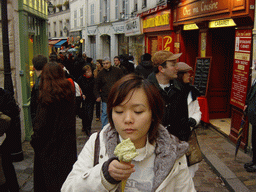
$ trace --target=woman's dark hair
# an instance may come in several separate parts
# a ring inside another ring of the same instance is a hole
[[[56,62],[48,62],[44,67],[41,76],[40,84],[39,89],[39,98],[42,102],[42,103],[47,105],[55,101],[60,101],[58,100],[64,99],[69,101],[73,101],[74,97],[74,89],[71,84],[69,80],[66,79],[64,71],[60,65]]]
[[[158,89],[150,82],[142,77],[134,74],[128,74],[116,82],[111,89],[111,90],[108,97],[107,108],[108,117],[110,124],[112,128],[115,128],[114,125],[112,117],[112,111],[114,107],[119,105],[123,102],[130,91],[134,91],[136,89],[142,88],[145,92],[146,93],[150,108],[152,112],[152,122],[149,131],[148,130],[149,141],[152,145],[154,141],[155,141],[158,134],[158,127],[160,123],[163,116],[164,108],[164,106],[163,101]]]
[[[101,59],[97,59],[96,61],[100,63],[101,67],[103,67],[103,63],[102,65],[103,60]]]

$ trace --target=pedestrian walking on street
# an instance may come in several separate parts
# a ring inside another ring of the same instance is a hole
[[[108,95],[111,88],[117,80],[118,81],[123,75],[123,74],[122,70],[118,68],[111,65],[111,63],[110,58],[106,57],[103,60],[103,70],[100,71],[97,77],[95,82],[94,93],[97,99],[95,100],[98,102],[102,101],[102,116],[101,114],[102,129],[108,123],[107,110],[107,105]]]
[[[165,51],[158,51],[153,56],[152,60],[154,67],[154,72],[148,76],[148,80],[155,84],[155,85],[159,90],[161,95],[165,102],[165,111],[162,123],[167,129],[170,133],[176,136],[183,141],[188,141],[191,132],[188,120],[188,112],[187,97],[187,93],[182,83],[177,80],[178,67],[177,66],[177,60],[181,55],[183,53],[175,54],[171,53],[173,52]]]
[[[39,95],[39,85],[41,77],[42,70],[45,65],[48,61],[47,57],[46,57],[42,55],[37,55],[32,59],[33,67],[35,71],[37,78],[31,92],[30,110],[32,123],[36,115],[37,106]]]
[[[72,170],[62,187],[62,192],[68,192],[73,191],[77,192],[90,191],[121,191],[121,183],[127,180],[124,191],[152,191],[157,192],[184,191],[194,192],[195,190],[193,181],[189,173],[185,154],[188,148],[188,143],[178,140],[178,138],[172,135],[160,124],[164,109],[162,100],[158,90],[153,84],[141,77],[133,74],[129,74],[120,79],[112,88],[109,94],[108,105],[108,114],[110,123],[101,130],[100,134],[94,133],[86,143],[79,156],[78,160],[74,165]],[[139,155],[134,158],[130,163],[126,163],[120,162],[114,154],[114,150],[118,143],[128,138],[132,141]]]
[[[244,168],[249,172],[256,172],[256,104],[255,106],[256,100],[256,79],[255,79],[248,93],[245,104],[244,108],[244,112],[247,114],[249,123],[253,124],[252,125],[252,148],[253,156],[252,161],[248,162],[249,163],[244,164]],[[254,70],[256,70],[256,64],[254,67]]]
[[[0,154],[2,162],[2,166],[4,175],[6,181],[5,184],[1,185],[0,187],[0,191],[3,192],[19,192],[19,185],[17,179],[16,173],[13,164],[13,162],[18,162],[23,160],[23,153],[21,145],[21,133],[20,114],[20,110],[12,94],[8,91],[1,88],[0,89],[0,111],[4,114],[10,117],[11,119],[9,128],[5,131],[5,138],[3,142],[0,146]],[[1,132],[0,135],[1,136],[3,132]],[[1,126],[0,130],[3,128]]]
[[[41,75],[41,79],[39,87],[39,100],[38,107],[35,119],[33,123],[33,134],[30,141],[31,145],[34,149],[34,192],[55,192],[59,191],[68,174],[71,170],[73,165],[77,158],[76,139],[76,125],[75,102],[75,89],[68,79],[65,78],[64,72],[60,65],[56,62],[49,62],[44,67]]]
[[[190,84],[191,82],[191,77],[192,67],[187,64],[183,62],[179,62],[177,63],[178,69],[178,78],[177,78],[183,85],[187,91],[188,97],[187,95],[188,113],[188,119],[189,125],[191,128],[191,132],[200,122],[201,118],[201,114],[200,107],[198,102],[197,97],[201,96],[199,91],[192,85]],[[189,170],[192,177],[193,178],[195,174],[199,167],[199,163],[196,163],[196,164],[189,166]]]
[[[102,60],[103,59],[98,59],[96,63],[96,69],[94,71],[94,78],[97,78],[99,72],[103,69]],[[99,121],[100,119],[100,113],[101,105],[101,101],[97,102],[96,100],[96,121]]]
[[[93,117],[94,107],[95,101],[96,103],[96,98],[93,91],[94,89],[95,80],[93,75],[91,66],[89,65],[87,65],[83,67],[83,75],[78,78],[77,82],[82,90],[83,96],[82,107],[82,111],[80,115],[81,115],[82,119],[82,124],[83,126],[82,131],[84,131],[89,137],[91,134],[91,128]]]
[[[123,72],[123,74],[128,74],[128,71],[126,67],[121,64],[120,57],[119,56],[115,56],[114,59],[114,63],[115,67],[120,68]]]
[[[141,75],[142,75],[146,80],[149,75],[150,74],[153,72],[153,65],[151,59],[151,54],[147,53],[146,52],[143,56],[142,54],[142,60],[140,64],[135,68],[135,73]]]

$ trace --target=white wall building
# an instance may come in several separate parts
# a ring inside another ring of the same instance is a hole
[[[101,59],[105,57],[110,57],[112,62],[114,57],[114,56],[126,54],[134,55],[136,51],[133,47],[137,43],[141,45],[141,49],[143,49],[143,36],[141,30],[141,23],[140,18],[135,19],[136,15],[141,11],[147,10],[150,6],[152,7],[156,5],[156,1],[149,1],[147,6],[147,1],[137,0],[88,0],[87,27],[82,32],[85,39],[86,51],[87,55],[91,57],[95,60],[97,59]],[[127,31],[125,28],[126,24],[130,22],[128,21],[134,22],[135,21],[137,30],[134,34],[132,27]],[[125,33],[128,31],[129,35]]]
[[[70,29],[69,40],[71,44],[82,46],[82,52],[84,52],[84,42],[83,42],[79,40],[84,39],[83,35],[82,34],[82,30],[86,28],[86,16],[88,9],[87,4],[87,0],[70,0]]]
[[[60,39],[67,39],[68,36],[69,38],[70,28],[70,9],[69,0],[50,0],[52,1],[48,1],[54,6],[54,9],[51,13],[49,10],[48,19],[48,35],[49,39],[53,40]],[[60,45],[56,46],[54,44],[50,46],[55,46],[56,48],[60,48]],[[62,41],[63,44],[67,46],[68,44],[69,43],[65,43],[65,41]],[[49,44],[51,44],[50,41]]]

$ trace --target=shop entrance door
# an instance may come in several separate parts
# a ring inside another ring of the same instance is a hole
[[[207,49],[211,50],[212,56],[212,62],[210,72],[210,78],[208,86],[208,91],[207,95],[209,110],[209,118],[212,119],[230,118],[231,113],[230,106],[230,96],[232,77],[234,52],[235,32],[235,28],[219,28],[215,29],[209,29],[209,36],[207,44],[208,44]]]
[[[159,51],[158,50],[158,41],[157,36],[153,36],[155,37],[149,37],[149,53],[153,56],[155,52]]]

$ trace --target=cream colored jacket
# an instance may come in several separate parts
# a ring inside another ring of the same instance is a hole
[[[185,153],[188,147],[188,143],[179,141],[176,137],[170,136],[167,130],[162,126],[160,126],[159,133],[159,137],[156,142],[156,147],[155,151],[156,155],[155,162],[155,174],[154,185],[152,191],[161,192],[194,192],[195,190],[193,182],[188,169]],[[94,155],[94,146],[96,137],[96,133],[92,135],[86,143],[71,171],[62,187],[61,192],[97,192],[118,191],[118,185],[112,185],[105,180],[101,170],[103,163],[109,159],[112,154],[111,143],[115,143],[115,138],[110,138],[107,143],[106,140],[111,135],[109,125],[106,125],[100,134],[100,145],[99,164],[93,167]]]

